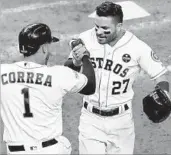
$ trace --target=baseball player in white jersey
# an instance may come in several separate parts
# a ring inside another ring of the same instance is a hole
[[[50,67],[44,65],[48,60],[50,53],[48,50],[50,43],[59,41],[59,39],[51,36],[51,31],[48,26],[42,23],[38,23],[34,24],[31,24],[22,29],[19,35],[19,47],[20,51],[24,56],[24,60],[22,61],[10,64],[1,64],[1,114],[4,125],[4,132],[3,139],[6,143],[8,154],[71,154],[71,145],[68,139],[62,136],[62,99],[66,93],[72,93],[91,94],[95,92],[95,76],[93,67],[87,56],[84,56],[82,60],[83,64],[83,74],[74,71],[67,67],[58,65]]]
[[[79,154],[133,154],[135,134],[134,129],[134,123],[132,111],[132,101],[134,94],[132,87],[134,80],[142,68],[151,78],[151,80],[155,80],[157,85],[166,91],[169,91],[169,84],[164,74],[167,70],[160,60],[149,46],[130,32],[125,30],[122,28],[123,14],[121,6],[110,2],[105,2],[96,7],[95,27],[80,34],[79,38],[84,42],[84,46],[79,46],[75,52],[71,52],[68,60],[66,61],[65,65],[71,68],[73,64],[81,67],[81,62],[78,60],[82,57],[82,52],[86,49],[90,52],[90,56],[95,71],[96,79],[96,89],[95,94],[83,97],[83,106],[80,119],[79,130]]]

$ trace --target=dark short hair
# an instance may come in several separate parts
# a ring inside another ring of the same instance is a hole
[[[104,2],[98,6],[96,8],[96,12],[98,16],[102,16],[106,17],[108,16],[117,17],[118,22],[121,23],[123,22],[123,14],[122,7],[119,5],[112,2],[106,1]]]

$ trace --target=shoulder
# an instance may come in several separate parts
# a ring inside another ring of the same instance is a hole
[[[144,41],[132,33],[128,31],[127,31],[129,35],[133,36],[132,37],[131,42],[133,45],[135,49],[144,50],[142,51],[146,50],[151,49],[149,45],[146,43],[144,42],[146,41]]]
[[[5,71],[6,72],[7,72],[13,68],[15,68],[16,65],[13,63],[11,64],[0,64],[1,69],[1,73]]]
[[[75,79],[79,79],[79,77],[86,76],[82,74],[77,72],[78,71],[75,71],[66,66],[58,65],[60,66],[54,66],[52,67],[53,75],[53,76],[57,78],[54,79],[59,80],[62,82],[65,82],[68,83],[66,82],[71,81]]]
[[[128,55],[129,53],[133,59],[137,61],[138,59],[139,61],[139,58],[145,55],[149,55],[150,52],[151,54],[152,49],[142,40],[140,39],[135,35],[131,32],[130,31],[126,31],[126,32],[123,38],[122,39],[121,49],[123,49],[123,51],[127,51]]]
[[[72,72],[72,68],[71,70],[69,67],[61,65],[56,65],[54,66],[48,67],[48,70],[53,74],[60,76],[68,74]]]
[[[127,35],[127,42],[130,42],[125,46],[128,50],[129,49],[130,52],[133,53],[134,56],[139,59],[139,57],[140,57],[147,54],[148,56],[150,52],[151,53],[152,50],[150,46],[142,40],[132,33],[128,31],[126,31]]]
[[[11,64],[0,64],[1,67],[8,67],[15,66],[15,64],[13,63]]]

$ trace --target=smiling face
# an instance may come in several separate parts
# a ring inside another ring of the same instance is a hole
[[[121,23],[118,23],[116,19],[114,18],[116,17],[108,16],[107,17],[101,16],[97,16],[95,19],[95,29],[98,43],[100,44],[104,44],[112,42],[117,36],[118,32],[120,31]]]
[[[123,20],[123,16],[122,7],[119,5],[112,2],[107,1],[105,2],[104,2],[98,6],[96,8],[95,25],[95,29],[98,43],[100,44],[104,44],[108,43],[108,44],[113,41],[114,41],[121,29],[122,24]]]

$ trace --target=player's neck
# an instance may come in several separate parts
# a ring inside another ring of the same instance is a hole
[[[28,57],[24,57],[24,61],[31,62],[39,64],[41,64],[40,59],[38,61],[35,56],[30,56]]]
[[[42,65],[44,65],[45,64],[44,55],[42,51],[41,50],[40,48],[36,53],[30,56],[26,57],[24,57],[24,61],[32,62],[35,63]]]
[[[108,44],[112,47],[124,36],[125,32],[125,30],[123,29],[116,35],[117,36],[113,39],[114,40],[109,43]]]

